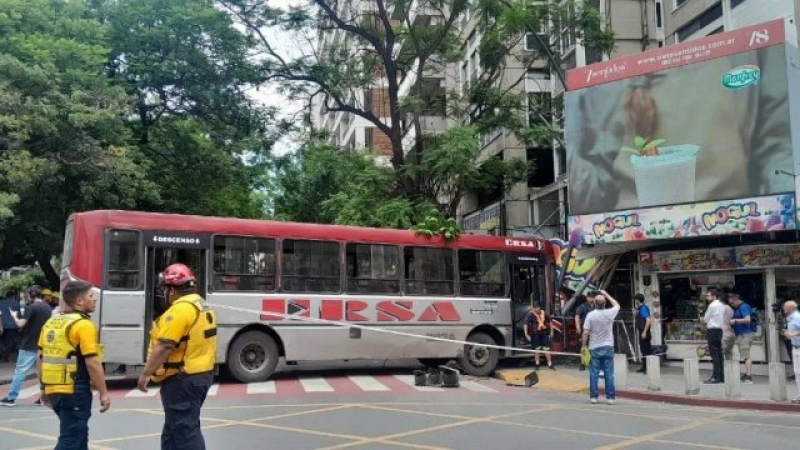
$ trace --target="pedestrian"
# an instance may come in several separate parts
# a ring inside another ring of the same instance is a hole
[[[92,385],[98,392],[101,406],[100,413],[108,411],[111,404],[102,364],[102,347],[99,343],[97,331],[89,316],[96,310],[96,302],[91,284],[81,281],[69,281],[62,290],[65,308],[64,312],[47,320],[42,330],[38,343],[40,354],[38,371],[42,388],[42,402],[52,408],[60,422],[60,431],[55,450],[88,450],[88,422],[91,416],[93,398]]]
[[[791,339],[793,358],[793,366],[795,377],[795,382],[797,386],[797,394],[791,403],[800,404],[800,312],[795,301],[791,300],[784,303],[783,307],[783,311],[787,318],[787,329],[782,332],[784,337]]]
[[[634,295],[636,312],[635,322],[642,359],[642,364],[640,368],[637,372],[645,374],[647,370],[646,357],[652,355],[651,334],[651,329],[652,323],[650,309],[645,303],[645,297],[640,293]]]
[[[752,319],[753,309],[748,303],[744,302],[738,294],[733,293],[729,294],[730,304],[734,311],[734,315],[730,322],[736,337],[735,344],[739,350],[740,358],[744,360],[745,372],[741,377],[742,383],[752,384],[752,360],[750,351],[758,324]]]
[[[729,296],[725,295],[721,300],[725,308],[723,322],[723,329],[722,348],[724,360],[733,360],[732,352],[735,342],[735,334],[732,327],[731,322],[734,316],[734,311],[730,304]]]
[[[197,293],[195,275],[186,265],[177,263],[168,266],[161,276],[161,284],[164,288],[164,295],[169,307],[155,322],[151,332],[149,357],[138,382],[138,388],[145,393],[150,380],[161,385],[160,393],[165,415],[161,438],[161,450],[205,450],[205,444],[201,429],[200,418],[201,407],[213,382],[217,347],[216,317],[214,311],[207,306],[204,299]]]
[[[20,312],[11,311],[11,316],[21,333],[21,341],[14,374],[8,393],[0,402],[0,405],[11,407],[15,406],[22,384],[25,380],[26,374],[36,366],[37,346],[40,333],[44,324],[51,316],[51,308],[42,300],[41,289],[35,285],[28,288],[25,295],[30,303]],[[35,404],[41,404],[38,399]]]
[[[552,361],[552,357],[550,351],[554,332],[552,328],[551,319],[549,315],[541,309],[540,303],[533,303],[528,320],[524,326],[524,332],[527,340],[531,343],[531,347],[535,352],[535,370],[538,370],[540,366],[540,351],[544,351],[549,370],[555,370]]]
[[[0,325],[3,331],[0,335],[3,350],[2,357],[2,362],[16,362],[20,344],[20,332],[12,316],[12,311],[16,312],[20,310],[20,304],[14,293],[10,296],[0,301]]]
[[[590,402],[596,405],[599,395],[598,384],[599,374],[602,369],[605,380],[604,384],[606,397],[608,405],[614,404],[616,396],[614,370],[614,344],[613,325],[616,317],[620,310],[620,304],[604,290],[591,293],[594,298],[596,308],[587,315],[582,336],[582,350],[588,346],[591,356],[589,375],[590,375]],[[612,308],[605,308],[606,300],[611,303]]]
[[[718,291],[715,289],[710,289],[707,296],[711,301],[706,310],[703,320],[706,325],[706,334],[709,350],[712,360],[712,364],[713,370],[711,378],[703,382],[706,384],[719,384],[724,382],[723,359],[722,344],[725,306],[720,300]]]
[[[576,310],[574,319],[577,338],[579,342],[582,336],[583,328],[587,316],[594,308],[594,297],[591,296],[587,297],[583,295],[577,295],[576,300],[580,305]],[[581,360],[579,369],[582,371],[586,369],[586,367]]]

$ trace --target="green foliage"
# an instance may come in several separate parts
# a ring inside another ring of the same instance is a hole
[[[248,59],[249,41],[235,27],[227,14],[216,8],[212,0],[0,0],[0,226],[0,267],[38,262],[52,284],[58,279],[49,256],[60,254],[66,220],[71,212],[93,209],[132,209],[263,218],[263,198],[252,193],[270,157],[271,145],[289,125],[275,120],[275,111],[255,105],[245,91],[264,79]]]
[[[22,291],[34,284],[42,286],[46,285],[47,283],[44,273],[38,266],[33,266],[24,270],[19,274],[6,279],[0,279],[0,295],[9,293]]]

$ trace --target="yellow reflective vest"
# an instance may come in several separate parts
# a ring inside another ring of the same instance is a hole
[[[208,307],[202,297],[196,294],[190,294],[182,297],[175,301],[172,306],[182,303],[189,303],[195,307],[196,314],[188,333],[181,338],[177,346],[170,354],[167,360],[155,373],[151,378],[156,383],[160,382],[179,373],[194,374],[209,372],[213,370],[216,362],[217,337],[216,316],[213,310]],[[163,325],[162,320],[169,315],[169,310],[156,320],[151,331],[149,353],[152,353],[158,338],[159,330]]]
[[[90,380],[85,361],[79,350],[69,339],[69,334],[72,327],[81,320],[89,320],[89,316],[78,312],[69,312],[50,318],[43,327],[41,332],[44,337],[41,350],[42,354],[40,381],[45,388],[45,393],[73,394],[75,390],[76,381],[84,381],[88,384]]]

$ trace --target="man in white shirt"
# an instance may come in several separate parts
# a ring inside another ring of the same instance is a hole
[[[783,311],[787,318],[787,329],[782,332],[783,337],[791,340],[793,358],[792,358],[795,377],[795,381],[797,385],[797,393],[796,397],[792,399],[792,403],[800,404],[800,314],[797,303],[793,300],[789,300],[783,304]]]
[[[582,338],[582,347],[586,349],[587,345],[591,355],[590,370],[590,402],[596,404],[599,395],[598,382],[600,369],[604,372],[606,398],[609,405],[613,404],[615,400],[614,355],[614,346],[613,323],[620,309],[619,303],[606,292],[602,290],[589,295],[594,296],[595,308],[587,316],[584,324]],[[606,299],[612,304],[611,308],[605,309]]]
[[[724,382],[723,359],[723,347],[722,345],[724,324],[726,311],[725,306],[720,300],[718,291],[714,289],[710,289],[707,295],[711,301],[706,310],[703,320],[706,325],[707,333],[706,333],[709,350],[712,360],[713,371],[712,377],[704,382],[706,384],[719,384]]]

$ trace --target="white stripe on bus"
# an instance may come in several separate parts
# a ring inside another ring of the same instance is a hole
[[[390,388],[386,386],[372,376],[364,375],[355,375],[347,377],[363,391],[367,392],[386,391],[390,391]]]

